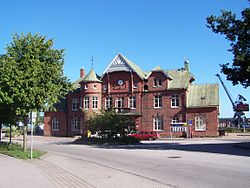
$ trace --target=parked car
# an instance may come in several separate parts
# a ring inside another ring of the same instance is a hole
[[[137,138],[141,140],[152,140],[159,139],[160,137],[159,133],[157,131],[149,130],[143,130],[145,131],[141,131],[137,133],[131,134],[129,134],[129,136]]]

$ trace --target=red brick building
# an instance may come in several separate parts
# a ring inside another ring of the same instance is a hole
[[[187,129],[192,132],[193,136],[218,136],[218,113],[219,107],[218,84],[193,84],[195,79],[193,74],[189,70],[189,66],[188,62],[184,62],[184,67],[176,70],[163,70],[159,65],[150,71],[145,72],[138,66],[121,54],[118,54],[107,67],[102,75],[98,76],[93,69],[85,76],[84,69],[80,69],[80,79],[74,83],[74,91],[69,93],[64,101],[56,105],[57,111],[49,112],[45,112],[44,123],[44,135],[67,136],[81,134],[85,126],[85,122],[93,113],[97,113],[102,109],[108,109],[113,108],[119,113],[134,117],[138,130],[156,130],[165,136],[181,136]],[[184,125],[190,123],[190,127]]]

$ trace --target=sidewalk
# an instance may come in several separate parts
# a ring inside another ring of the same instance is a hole
[[[43,187],[50,188],[52,187],[49,181],[45,177],[40,169],[35,167],[35,166],[30,163],[26,161],[17,159],[1,154],[0,155],[0,187],[5,188],[24,188]]]

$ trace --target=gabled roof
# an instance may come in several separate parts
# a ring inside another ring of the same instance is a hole
[[[105,73],[109,72],[120,71],[119,66],[120,68],[122,64],[123,66],[123,71],[126,66],[127,68],[127,72],[130,69],[134,72],[142,79],[145,77],[144,73],[140,67],[124,56],[122,54],[118,53],[109,65],[105,70],[102,77],[106,74]],[[115,65],[117,65],[117,68],[115,68]]]
[[[172,79],[172,77],[165,71],[159,66],[156,66],[156,67],[151,70],[151,71],[146,74],[145,78],[148,79],[153,72],[161,72],[168,78]]]
[[[83,78],[79,78],[79,79],[74,82],[73,82],[72,86],[73,90],[78,89],[76,88],[80,88],[80,82],[81,82]]]
[[[184,69],[179,69],[181,70],[170,70],[164,71],[173,79],[168,82],[168,89],[187,89],[190,84],[190,80],[193,78],[192,74],[188,71]]]
[[[91,68],[90,72],[80,81],[83,82],[101,82],[101,80],[97,77],[99,77],[95,72],[93,68]]]
[[[204,107],[208,107],[219,106],[219,88],[218,84],[191,84],[188,89],[187,103],[187,107],[189,108]]]

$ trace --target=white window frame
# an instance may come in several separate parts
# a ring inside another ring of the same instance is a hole
[[[172,120],[172,124],[179,123],[180,123],[180,118],[177,116],[175,116]]]
[[[205,117],[201,116],[195,116],[195,131],[206,131],[206,126]]]
[[[154,81],[153,86],[154,87],[162,87],[162,82],[161,78],[154,78],[153,83]]]
[[[78,117],[73,117],[71,121],[71,131],[79,131],[80,129],[79,125],[79,121]]]
[[[84,109],[87,110],[89,109],[89,97],[84,97]]]
[[[163,118],[159,116],[155,117],[153,119],[153,130],[158,131],[163,131]]]
[[[117,99],[116,97],[115,103],[115,107],[118,108],[124,108],[124,97],[118,97]],[[120,103],[120,107],[119,105]]]
[[[93,96],[92,99],[92,109],[98,109],[98,97],[97,96]]]
[[[160,95],[155,95],[154,98],[154,108],[162,108],[162,96]]]
[[[128,98],[128,107],[132,109],[136,109],[136,96],[132,96]]]
[[[52,128],[51,126],[52,131],[59,131],[59,122],[58,117],[53,117],[52,120]]]
[[[88,89],[88,85],[85,85],[84,88],[86,91]]]
[[[175,94],[171,96],[171,108],[176,108],[180,107],[180,95]]]
[[[106,97],[105,100],[105,109],[109,109],[112,108],[112,97],[108,96],[110,97]]]
[[[73,98],[72,101],[72,111],[78,111],[79,109],[79,98]]]
[[[93,86],[93,89],[97,89],[97,85],[95,83]]]

